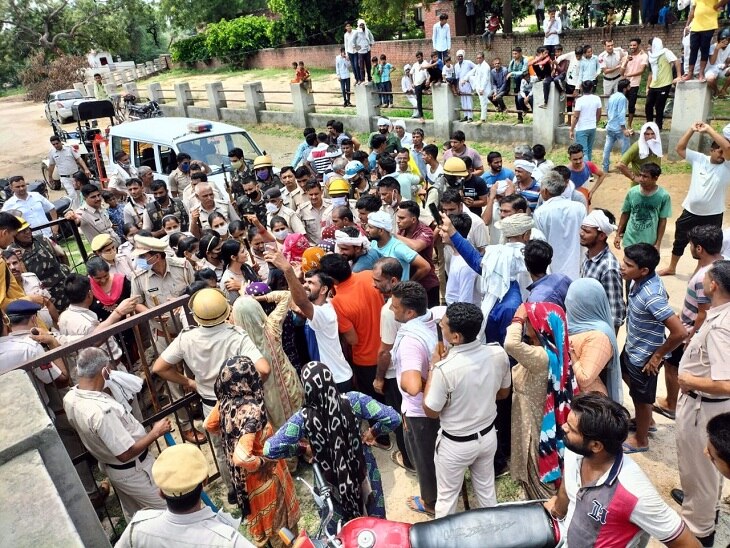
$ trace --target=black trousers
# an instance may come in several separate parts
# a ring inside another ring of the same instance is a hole
[[[689,233],[691,229],[697,226],[709,225],[722,227],[723,219],[723,213],[707,216],[701,216],[695,215],[684,209],[682,213],[675,223],[675,235],[672,250],[672,255],[678,256],[682,256],[686,247],[689,242]]]
[[[497,416],[495,422],[495,427],[497,431],[497,450],[495,455],[494,464],[495,474],[499,473],[507,466],[511,453],[511,422],[512,400],[512,390],[507,398],[496,401],[497,411]]]
[[[647,95],[645,108],[646,120],[648,122],[655,122],[660,130],[663,130],[664,111],[671,87],[670,85],[659,88],[649,88]]]
[[[377,368],[375,365],[371,366],[366,366],[352,365],[353,375],[357,390],[373,398],[379,402],[388,405],[384,395],[378,393],[374,391],[373,382],[376,377]],[[382,435],[377,438],[379,443],[387,444],[389,437],[388,435]],[[376,421],[369,421],[371,427]]]
[[[708,30],[698,32],[692,31],[690,34],[690,45],[689,66],[695,66],[699,53],[700,60],[705,61],[709,60],[709,53],[714,30]]]
[[[392,379],[385,379],[384,388],[386,403],[393,408],[401,415],[402,395],[397,384],[397,378]],[[414,468],[408,452],[407,445],[405,441],[403,424],[395,430],[396,444],[398,449],[401,453],[404,465],[410,468]]]
[[[372,81],[371,68],[372,70],[371,59],[371,52],[365,53],[358,53],[359,58],[360,74],[361,81],[363,82],[367,79],[368,83]]]
[[[418,85],[414,87],[416,99],[416,107],[418,112],[418,116],[422,118],[424,117],[423,110],[423,92],[425,88],[425,85]]]
[[[349,78],[345,79],[340,79],[341,92],[345,106],[350,105],[350,94],[351,86],[350,88],[351,80],[352,79]]]
[[[434,458],[436,442],[440,425],[440,420],[423,417],[405,417],[406,427],[405,438],[410,451],[409,455],[416,469],[421,499],[428,506],[433,507],[437,498],[437,488]]]
[[[628,113],[632,115],[636,113],[636,104],[638,97],[640,86],[630,87],[627,94],[628,104]]]

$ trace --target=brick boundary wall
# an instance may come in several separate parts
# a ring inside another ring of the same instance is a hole
[[[319,46],[306,46],[287,48],[274,48],[261,50],[247,60],[246,67],[253,69],[273,68],[288,69],[293,61],[304,61],[307,66],[334,70],[335,57],[339,54],[340,44]],[[637,25],[621,26],[613,29],[612,38],[617,46],[627,48],[629,40],[636,37],[640,37],[644,48],[653,36],[657,36],[663,40],[665,46],[680,57],[682,34],[684,23],[679,22],[665,29],[662,25],[644,29]],[[372,55],[386,54],[388,61],[400,68],[405,64],[414,62],[415,53],[420,50],[427,56],[433,48],[430,39],[400,40],[376,42],[371,52]],[[543,45],[543,35],[539,33],[500,34],[496,35],[492,50],[486,53],[487,61],[499,56],[506,63],[511,57],[511,51],[514,46],[521,46],[525,55],[533,55],[537,47]],[[592,44],[596,55],[602,51],[603,29],[590,28],[570,30],[560,39],[566,51],[587,43]],[[452,39],[451,54],[455,56],[456,50],[463,49],[468,59],[474,59],[477,51],[482,51],[483,47],[480,36],[459,36]],[[197,63],[198,68],[225,66],[220,60],[215,59],[208,63]]]

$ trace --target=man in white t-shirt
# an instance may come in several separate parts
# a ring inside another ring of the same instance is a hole
[[[574,108],[574,112],[571,118],[571,126],[569,136],[570,140],[582,145],[585,157],[589,162],[592,158],[593,147],[595,139],[597,124],[601,117],[602,111],[602,105],[600,97],[593,94],[593,81],[587,80],[581,84],[583,95],[576,100]]]
[[[398,260],[392,257],[384,257],[377,260],[373,266],[372,277],[374,287],[380,291],[386,301],[381,310],[380,323],[380,332],[381,344],[378,352],[376,378],[373,385],[375,391],[384,395],[387,404],[395,409],[400,410],[402,403],[402,395],[397,384],[395,367],[392,362],[391,353],[397,334],[401,324],[396,321],[391,306],[391,289],[402,280],[403,270],[402,266]],[[409,458],[408,451],[403,434],[402,425],[395,431],[397,450],[392,453],[391,458],[395,463],[409,471],[415,472],[415,468]]]
[[[715,95],[724,96],[730,84],[730,78],[727,78],[729,70],[727,65],[730,54],[730,29],[723,29],[718,36],[718,41],[710,47],[710,56],[705,73],[708,87],[712,90]],[[725,82],[721,91],[718,88],[718,82],[721,78],[725,78]]]
[[[710,225],[722,227],[727,188],[730,183],[730,141],[704,122],[695,122],[677,142],[676,153],[692,165],[692,172],[688,193],[682,204],[683,211],[675,224],[675,235],[669,267],[656,271],[660,276],[675,275],[677,265],[689,241],[688,236],[690,229],[695,226]],[[708,156],[687,148],[688,144],[694,133],[706,134],[713,142]]]
[[[339,338],[337,316],[335,309],[328,300],[328,296],[334,287],[334,279],[320,272],[312,271],[306,273],[303,286],[289,261],[279,252],[265,253],[265,259],[283,272],[287,280],[293,303],[298,307],[298,313],[307,319],[306,325],[314,334],[319,358],[315,361],[320,361],[329,367],[339,391],[343,393],[354,389],[352,382],[352,371],[343,354]],[[307,336],[310,354],[314,358],[311,345]]]

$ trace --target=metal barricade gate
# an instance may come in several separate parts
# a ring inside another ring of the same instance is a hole
[[[170,417],[173,423],[173,435],[178,443],[186,443],[180,436],[181,428],[178,412],[185,407],[193,422],[196,409],[201,409],[201,401],[197,393],[188,393],[174,401],[166,382],[151,373],[152,365],[159,355],[153,339],[149,321],[164,316],[171,325],[170,331],[178,333],[183,329],[182,313],[187,319],[189,312],[187,305],[189,296],[182,296],[142,313],[134,315],[100,332],[66,343],[14,368],[25,370],[32,381],[42,400],[48,402],[46,406],[88,493],[93,498],[88,479],[93,478],[93,488],[101,498],[98,487],[100,474],[94,467],[96,460],[81,444],[80,440],[70,427],[63,411],[62,400],[68,387],[59,387],[52,383],[46,384],[33,373],[34,369],[54,361],[63,363],[71,379],[68,386],[76,385],[75,366],[75,356],[80,350],[93,346],[104,347],[111,356],[110,338],[114,336],[123,354],[114,363],[141,377],[145,384],[138,396],[142,425],[149,427],[162,418]],[[112,544],[122,532],[125,525],[116,494],[106,499],[103,505],[96,505],[97,514],[110,537]],[[220,474],[210,437],[206,432],[207,442],[200,447],[215,467],[215,472],[210,475],[209,483],[219,478]],[[160,437],[149,450],[158,455],[165,445]],[[188,367],[184,366],[183,374],[192,377]]]

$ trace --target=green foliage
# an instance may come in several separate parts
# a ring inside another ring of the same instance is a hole
[[[226,61],[230,64],[241,64],[248,53],[271,46],[270,38],[272,23],[268,18],[261,16],[245,16],[228,21],[224,19],[217,23],[209,24],[204,32],[192,37],[176,41],[171,47],[173,60],[188,63],[218,58]]]
[[[290,42],[313,45],[335,43],[341,40],[344,32],[344,24],[347,20],[353,22],[358,18],[359,0],[341,0],[337,2],[321,2],[321,0],[268,0],[269,9],[278,15],[279,19],[274,24],[270,35],[273,46],[283,46]]]
[[[384,3],[379,0],[361,0],[360,7],[360,14],[367,23],[376,40],[385,40],[415,38],[423,37],[423,32],[415,20],[415,6],[417,2],[413,0],[394,0],[390,2]],[[427,0],[422,3],[426,9],[434,0]]]
[[[231,19],[241,16],[254,14],[262,12],[266,7],[266,0],[160,0],[160,10],[170,22],[175,29],[189,30],[203,24],[217,23],[223,19]]]

